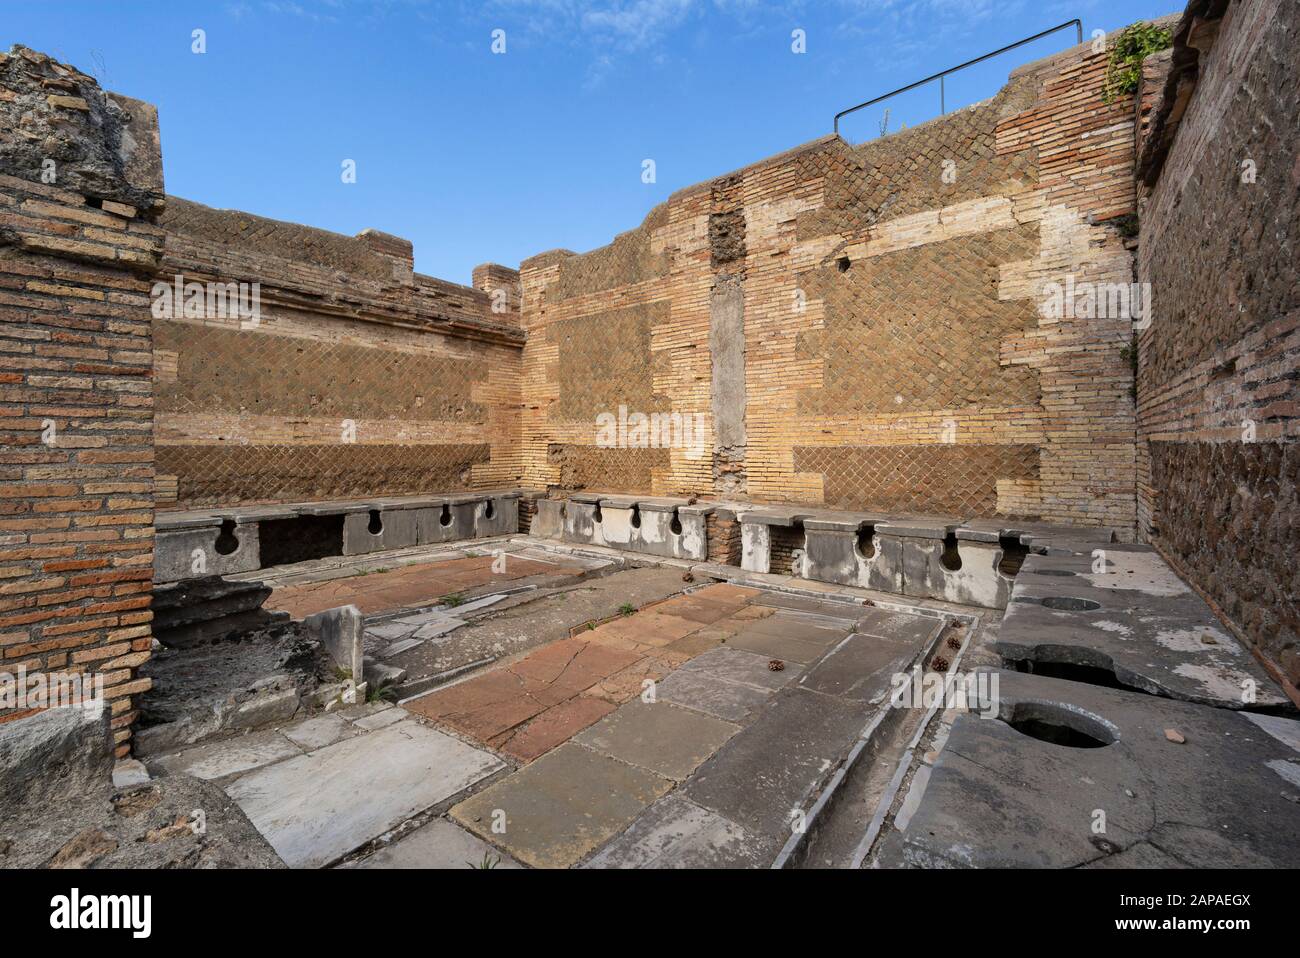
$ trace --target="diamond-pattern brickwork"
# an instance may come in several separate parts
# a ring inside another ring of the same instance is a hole
[[[165,253],[157,277],[168,284],[256,282],[260,292],[256,322],[215,309],[206,315],[153,319],[158,502],[185,507],[429,493],[519,484],[518,434],[522,333],[509,303],[518,303],[517,272],[495,265],[479,272],[486,289],[449,283],[413,272],[411,242],[369,229],[351,237],[235,211],[210,209],[173,196],[167,203]],[[513,284],[500,311],[490,293]]]
[[[589,347],[557,345],[555,331],[604,322],[621,310],[652,304],[667,311],[653,324],[644,363],[655,401],[715,418],[712,457],[673,456],[652,475],[656,494],[734,495],[753,500],[857,505],[863,509],[1044,516],[1055,521],[1112,525],[1130,535],[1134,522],[1134,420],[1129,324],[1121,319],[1057,322],[1037,314],[1045,282],[1131,282],[1132,254],[1112,218],[1133,211],[1133,101],[1103,101],[1107,55],[1085,46],[1019,69],[993,99],[857,145],[829,136],[673,194],[637,228],[589,254],[547,252],[522,263],[525,405],[521,416],[524,477],[536,485],[558,485],[562,465],[552,449],[592,443],[591,415],[645,402],[645,374],[628,370],[626,390],[594,354],[622,347],[587,336]],[[722,419],[744,423],[743,442],[717,446]],[[725,321],[743,327],[743,342],[705,343]],[[860,459],[864,448],[899,474],[877,473]]]
[[[650,231],[667,221],[667,208],[661,206],[648,215],[645,228],[624,233],[607,246],[578,257],[570,258],[554,286],[547,290],[546,300],[560,301],[573,296],[587,295],[625,285],[639,283],[664,275],[668,268],[668,259],[662,250],[655,249],[650,241]]]
[[[817,152],[800,157],[797,164],[800,178],[825,178],[825,201],[819,208],[799,216],[797,227],[799,239],[811,239],[832,233],[860,235],[879,222],[970,200],[1014,193],[1037,178],[1037,157],[1031,150],[1004,156],[997,155],[995,129],[999,120],[1031,105],[1034,98],[1034,80],[1022,77],[1009,83],[994,99],[912,129],[891,132],[888,136],[863,143],[850,150]],[[944,180],[944,161],[953,161],[952,176]]]
[[[242,330],[161,320],[155,324],[155,348],[176,354],[174,380],[158,382],[157,398],[160,409],[171,414],[236,412],[251,415],[307,416],[343,419],[389,419],[482,422],[487,410],[470,396],[475,385],[488,380],[486,360],[463,360],[442,356],[277,335],[252,329]]]
[[[1039,450],[1032,445],[956,445],[934,444],[851,447],[797,447],[794,452],[796,470],[823,474],[825,503],[834,508],[891,511],[906,514],[942,513],[965,517],[990,517],[997,514],[997,481],[1039,478]]]
[[[550,410],[554,420],[590,424],[594,437],[597,416],[605,412],[617,416],[620,403],[630,411],[645,413],[669,410],[667,398],[656,394],[654,388],[655,366],[650,347],[653,327],[667,318],[668,303],[658,302],[602,312],[551,324],[545,333],[558,349],[557,373],[560,386],[560,399]]]
[[[1037,228],[1026,226],[918,247],[860,261],[843,272],[833,263],[800,278],[802,289],[825,302],[825,327],[800,336],[799,351],[824,358],[823,385],[800,392],[799,412],[808,415],[891,412],[902,406],[925,409],[1038,403],[1038,372],[1027,366],[1003,366],[993,345],[1037,326],[1037,315],[1032,300],[999,300],[999,265],[1029,258],[1037,248]]]
[[[229,446],[169,445],[157,447],[157,471],[178,476],[177,507],[190,508],[235,502],[273,502],[437,493],[471,489],[471,467],[488,461],[491,449],[485,444],[386,445],[263,445]]]
[[[158,223],[171,233],[200,237],[210,243],[289,260],[306,262],[370,279],[382,280],[391,278],[392,266],[385,258],[368,249],[354,238],[298,224],[274,220],[242,212],[214,209],[170,196]]]
[[[618,492],[633,494],[651,494],[653,490],[653,476],[655,472],[666,472],[670,466],[669,451],[665,449],[636,449],[606,448],[576,444],[552,443],[548,449],[548,457],[553,467],[558,469],[558,484],[560,489]]]

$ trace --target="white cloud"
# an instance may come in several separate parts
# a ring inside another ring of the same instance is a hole
[[[527,33],[549,41],[572,41],[589,44],[595,42],[619,52],[627,52],[651,48],[664,41],[692,12],[708,5],[700,0],[603,0],[593,3],[583,3],[576,0],[488,0],[482,8],[492,14],[507,16]]]
[[[654,46],[682,23],[695,4],[694,0],[632,0],[632,2],[610,4],[607,8],[589,10],[584,13],[582,19],[583,26],[599,36],[604,35],[625,50],[638,50]]]

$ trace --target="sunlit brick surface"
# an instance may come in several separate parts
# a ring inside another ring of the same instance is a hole
[[[1134,535],[1135,427],[1127,318],[1057,320],[1039,316],[1040,292],[1045,282],[1131,283],[1133,253],[1113,220],[1135,210],[1132,100],[1102,102],[1105,56],[1083,47],[1019,71],[994,99],[854,147],[835,137],[818,140],[718,179],[679,191],[611,245],[584,255],[554,250],[522,263],[522,325],[529,337],[523,355],[522,469],[528,485],[611,489],[612,478],[641,493],[714,495],[962,515],[1015,515],[1111,526]],[[630,472],[629,451],[598,448],[595,416],[624,400],[632,411],[701,414],[710,425],[719,413],[709,343],[720,289],[739,289],[743,298],[743,387],[723,393],[743,417],[744,445],[720,446],[711,432],[702,449],[643,450],[640,467]],[[626,370],[627,390],[611,389],[608,374]]]

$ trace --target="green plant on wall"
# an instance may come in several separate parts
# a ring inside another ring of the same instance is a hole
[[[1170,32],[1149,23],[1135,23],[1124,29],[1114,41],[1110,50],[1103,100],[1107,103],[1113,103],[1118,97],[1135,93],[1138,88],[1141,76],[1141,64],[1149,55],[1168,48],[1173,41]]]

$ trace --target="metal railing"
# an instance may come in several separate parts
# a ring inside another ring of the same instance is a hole
[[[1072,26],[1076,27],[1078,43],[1083,43],[1083,27],[1080,19],[1074,19],[964,63],[837,113],[834,119],[834,132],[838,135],[840,119],[847,115],[881,102],[892,97],[938,80],[940,84],[941,114],[946,114],[946,104],[944,79],[949,75]]]

